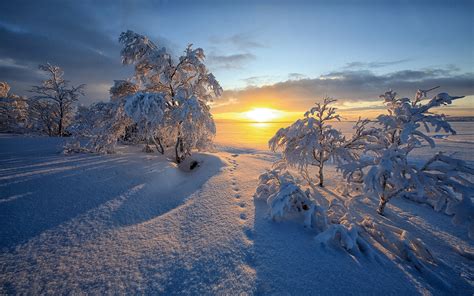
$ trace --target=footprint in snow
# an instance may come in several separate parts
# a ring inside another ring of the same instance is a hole
[[[247,227],[245,227],[243,231],[244,231],[244,233],[247,237],[249,240],[253,240],[253,233],[252,229],[251,229]]]

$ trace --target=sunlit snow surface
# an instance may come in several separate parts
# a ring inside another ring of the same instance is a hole
[[[0,293],[45,294],[87,293],[196,294],[280,294],[285,295],[324,294],[379,294],[404,295],[429,293],[471,295],[474,291],[473,244],[467,237],[466,230],[451,224],[450,218],[427,207],[403,200],[395,200],[388,207],[390,221],[426,242],[437,261],[434,272],[448,283],[447,289],[400,260],[393,260],[390,253],[379,250],[384,262],[353,256],[337,248],[321,247],[314,242],[314,233],[295,222],[274,222],[267,218],[267,205],[253,200],[258,175],[277,158],[270,152],[250,149],[244,145],[233,149],[222,140],[215,154],[196,154],[195,158],[203,163],[195,172],[183,172],[161,155],[141,153],[141,147],[120,147],[119,153],[107,156],[88,154],[65,156],[60,153],[63,140],[53,138],[0,135]],[[437,139],[440,148],[458,152],[460,157],[472,161],[472,129],[466,128],[457,138]],[[328,184],[322,195],[329,199],[335,198],[340,179],[331,165],[327,173]],[[372,200],[359,205],[360,212],[373,213]],[[454,248],[465,251],[463,257]]]

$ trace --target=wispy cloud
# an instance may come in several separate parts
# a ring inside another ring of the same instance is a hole
[[[368,62],[364,62],[356,61],[348,63],[344,66],[344,69],[374,69],[381,68],[389,66],[401,64],[410,61],[410,59],[400,59],[402,60],[388,61],[382,61]]]
[[[242,53],[226,55],[219,55],[212,53],[207,57],[208,63],[212,66],[216,68],[233,69],[240,68],[247,62],[255,59],[257,57],[250,53]]]
[[[288,75],[288,79],[291,80],[299,80],[307,78],[307,76],[303,74],[299,73],[289,73]]]
[[[248,50],[256,48],[261,48],[265,47],[265,45],[256,39],[253,34],[249,33],[245,33],[244,32],[236,34],[235,34],[229,37],[222,37],[212,36],[210,39],[211,42],[216,43],[221,43],[219,44],[225,43],[229,44],[240,50]]]

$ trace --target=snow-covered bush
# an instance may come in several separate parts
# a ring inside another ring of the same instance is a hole
[[[278,170],[272,170],[266,172],[259,176],[259,185],[256,191],[256,199],[265,199],[270,209],[270,217],[274,220],[280,220],[294,213],[300,213],[304,215],[305,219],[305,226],[311,227],[313,219],[312,217],[318,210],[318,208],[310,198],[310,194],[309,190],[303,191],[296,182],[293,176],[288,172],[282,172]]]
[[[302,189],[296,179],[287,171],[276,169],[272,169],[265,172],[259,176],[259,183],[254,198],[258,201],[265,201],[269,208],[269,216],[274,220],[281,220],[297,218],[303,221],[304,226],[316,232],[315,242],[326,247],[340,247],[355,256],[363,255],[368,258],[383,263],[384,259],[379,254],[390,251],[390,256],[394,256],[412,265],[425,276],[429,279],[444,284],[442,278],[435,274],[430,268],[436,264],[435,259],[424,243],[405,230],[392,225],[387,221],[383,222],[382,217],[373,217],[363,214],[355,208],[351,202],[340,202],[344,200],[337,197],[330,200],[327,207],[322,206],[317,200],[325,197],[315,198],[318,193]]]
[[[125,135],[126,128],[133,123],[131,119],[126,114],[124,110],[125,101],[105,102],[96,103],[88,107],[82,107],[78,109],[75,122],[70,128],[75,138],[65,146],[65,152],[82,152],[84,149],[89,151],[103,153],[113,153],[118,139]],[[78,149],[78,143],[83,138],[89,139],[85,146]]]
[[[471,181],[474,175],[474,169],[468,166],[466,162],[453,158],[442,153],[438,153],[429,160],[414,174],[412,183],[416,184],[409,186],[403,196],[407,197],[413,200],[430,204],[437,211],[445,210],[446,213],[453,216],[452,223],[460,225],[466,224],[468,228],[468,233],[470,238],[474,238],[474,206],[472,200],[474,196],[474,185]]]
[[[390,91],[381,96],[385,101],[389,114],[377,116],[376,125],[370,128],[371,132],[363,139],[364,156],[346,164],[340,166],[346,178],[350,178],[354,172],[364,172],[363,183],[365,192],[379,199],[378,213],[383,215],[386,204],[394,197],[401,196],[431,204],[437,210],[445,209],[449,205],[449,212],[453,214],[457,223],[463,217],[464,222],[468,222],[472,230],[472,214],[468,215],[459,211],[455,204],[462,203],[472,210],[473,187],[468,175],[472,175],[473,169],[468,167],[466,163],[439,153],[423,165],[409,160],[410,153],[426,143],[434,148],[435,142],[423,132],[422,127],[429,133],[430,129],[456,134],[443,115],[429,113],[432,108],[452,103],[452,101],[462,97],[452,97],[445,93],[440,93],[424,104],[420,101],[426,98],[427,91],[419,90],[413,100],[406,98],[397,98],[395,92]]]
[[[84,95],[83,91],[84,85],[74,86],[69,87],[69,82],[63,78],[64,71],[60,67],[49,64],[41,65],[38,68],[46,73],[51,77],[43,81],[41,86],[34,86],[30,91],[36,95],[31,98],[31,100],[40,103],[34,104],[36,113],[43,113],[42,107],[47,109],[51,114],[53,120],[57,126],[56,135],[63,136],[73,117],[74,105],[80,95]],[[49,121],[42,120],[42,124],[49,124]],[[46,126],[48,130],[53,130],[50,126]]]
[[[451,290],[450,285],[438,274],[434,270],[437,264],[436,259],[425,244],[418,238],[414,237],[407,231],[382,221],[378,217],[377,221],[371,217],[365,216],[358,224],[374,243],[382,247],[382,252],[389,252],[391,256],[394,256],[406,262],[414,267],[428,282],[445,290]]]
[[[315,238],[316,242],[325,245],[332,243],[338,244],[349,252],[356,254],[363,253],[371,257],[375,256],[373,249],[359,234],[359,229],[354,223],[349,222],[348,215],[345,215],[340,218],[336,218],[331,208],[328,211],[315,200],[310,193],[309,189],[304,191],[298,184],[293,176],[287,171],[283,172],[278,169],[268,170],[259,176],[259,184],[256,190],[255,200],[265,200],[269,208],[269,215],[274,220],[280,220],[296,216],[303,218],[305,227],[310,228],[318,232]]]
[[[311,198],[309,189],[304,191],[298,184],[294,177],[287,171],[282,171],[278,169],[267,170],[267,171],[259,176],[259,184],[256,190],[255,199],[265,201],[269,207],[270,217],[274,220],[281,220],[287,218],[296,214],[304,217],[304,226],[309,227],[318,226],[319,229],[324,229],[327,224],[325,215],[321,215],[324,211],[323,207],[318,206],[315,201]]]
[[[363,230],[357,224],[352,222],[348,219],[347,214],[342,217],[339,223],[330,223],[327,228],[315,237],[315,241],[320,244],[327,246],[335,242],[352,254],[356,255],[363,254],[372,259],[375,258],[379,260],[379,257],[372,247],[363,236]]]
[[[340,120],[340,116],[336,114],[336,108],[330,106],[335,100],[326,97],[322,103],[316,103],[315,107],[306,112],[303,119],[299,119],[288,127],[282,128],[270,139],[269,144],[272,151],[282,150],[282,156],[284,161],[290,166],[297,167],[308,182],[312,182],[310,175],[308,172],[308,166],[318,166],[317,180],[321,188],[324,184],[324,164],[330,159],[335,157],[335,153],[345,140],[340,131],[327,124],[331,120]]]
[[[7,132],[23,132],[28,126],[29,118],[28,109],[29,107],[26,98],[10,93],[10,86],[5,82],[0,82],[0,131]]]

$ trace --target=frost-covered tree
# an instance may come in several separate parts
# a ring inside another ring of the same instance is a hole
[[[110,89],[109,91],[111,96],[111,101],[123,98],[136,93],[139,91],[139,86],[129,81],[125,80],[114,80],[114,84]]]
[[[10,85],[9,87],[8,83],[4,82],[0,82],[0,97],[7,97],[10,90]]]
[[[29,114],[30,128],[35,131],[46,134],[49,136],[53,136],[58,135],[58,123],[57,119],[59,115],[55,104],[49,101],[43,100],[38,100],[30,99],[28,112]]]
[[[138,133],[143,136],[148,143],[154,144],[158,152],[162,154],[164,153],[164,149],[162,141],[163,138],[166,133],[166,118],[165,118],[167,110],[166,105],[166,100],[163,93],[153,93],[139,92],[127,98],[125,105],[125,112],[135,124]]]
[[[382,95],[389,113],[377,116],[376,125],[372,127],[370,135],[364,138],[364,156],[350,163],[340,166],[348,179],[355,172],[364,172],[364,189],[366,193],[376,196],[379,200],[378,213],[383,215],[386,204],[394,197],[401,196],[413,199],[429,201],[437,209],[448,207],[457,218],[463,217],[468,223],[472,223],[472,214],[467,215],[457,211],[456,205],[460,203],[467,206],[473,213],[471,199],[473,195],[473,187],[466,175],[472,174],[473,170],[461,161],[441,154],[437,154],[425,164],[410,161],[409,157],[412,152],[426,143],[434,148],[435,142],[423,130],[428,131],[433,130],[456,134],[443,115],[430,113],[431,109],[440,106],[449,104],[462,97],[453,97],[445,93],[441,93],[424,103],[428,91],[419,90],[413,100],[406,98],[397,98],[395,91],[389,91]]]
[[[328,123],[332,120],[340,120],[340,116],[336,114],[336,108],[329,106],[337,100],[327,98],[321,103],[316,103],[315,106],[305,113],[303,119],[299,119],[288,127],[280,129],[268,143],[272,151],[282,150],[283,161],[291,166],[297,167],[307,179],[309,179],[308,166],[316,166],[318,169],[317,176],[320,188],[324,186],[324,164],[330,159],[335,156],[338,149],[346,141],[339,130],[335,129]]]
[[[37,108],[40,108],[44,105],[53,112],[57,126],[57,131],[56,135],[63,136],[67,127],[70,123],[73,116],[74,104],[80,95],[84,95],[83,91],[84,85],[74,86],[69,86],[69,82],[63,78],[64,71],[60,67],[49,64],[41,65],[40,64],[39,69],[45,72],[49,77],[48,79],[44,80],[40,86],[34,86],[30,91],[36,95],[32,97],[32,100],[39,102],[45,102],[44,104],[40,103],[36,104]]]
[[[222,89],[212,73],[209,73],[204,63],[205,56],[202,48],[194,49],[189,45],[182,56],[178,60],[174,60],[170,54],[165,48],[159,48],[145,36],[129,31],[121,33],[119,40],[124,46],[121,52],[123,64],[135,64],[135,80],[142,86],[143,92],[158,93],[164,103],[164,116],[158,115],[164,121],[161,125],[167,126],[167,137],[174,137],[176,162],[180,163],[186,156],[190,155],[192,149],[205,147],[210,141],[215,133],[215,128],[209,108],[209,103],[212,99],[221,95]],[[151,116],[144,115],[139,121],[148,121],[147,125],[156,125],[156,120],[149,122]],[[133,98],[135,102],[149,98],[147,95]],[[135,112],[134,121],[136,122],[139,114]],[[140,105],[146,105],[145,101]]]
[[[205,56],[202,48],[194,49],[189,45],[182,56],[175,60],[165,48],[159,48],[145,36],[130,31],[121,33],[119,40],[123,47],[121,51],[122,63],[126,65],[133,64],[135,68],[135,75],[130,81],[118,80],[110,90],[111,100],[108,107],[100,106],[102,111],[109,110],[103,121],[103,125],[93,124],[96,128],[88,128],[93,135],[92,139],[103,139],[99,141],[92,141],[100,146],[89,145],[95,150],[111,151],[119,138],[126,136],[128,130],[137,134],[141,141],[145,141],[149,150],[149,144],[155,145],[157,151],[163,153],[169,148],[173,148],[174,156],[177,163],[181,162],[189,155],[193,149],[205,149],[209,147],[215,134],[215,127],[210,110],[209,104],[212,99],[221,95],[222,89],[211,72],[209,73],[204,63]],[[109,112],[117,112],[114,116]]]
[[[24,132],[28,125],[28,103],[26,98],[10,93],[10,86],[5,82],[0,82],[0,130],[6,132]]]

